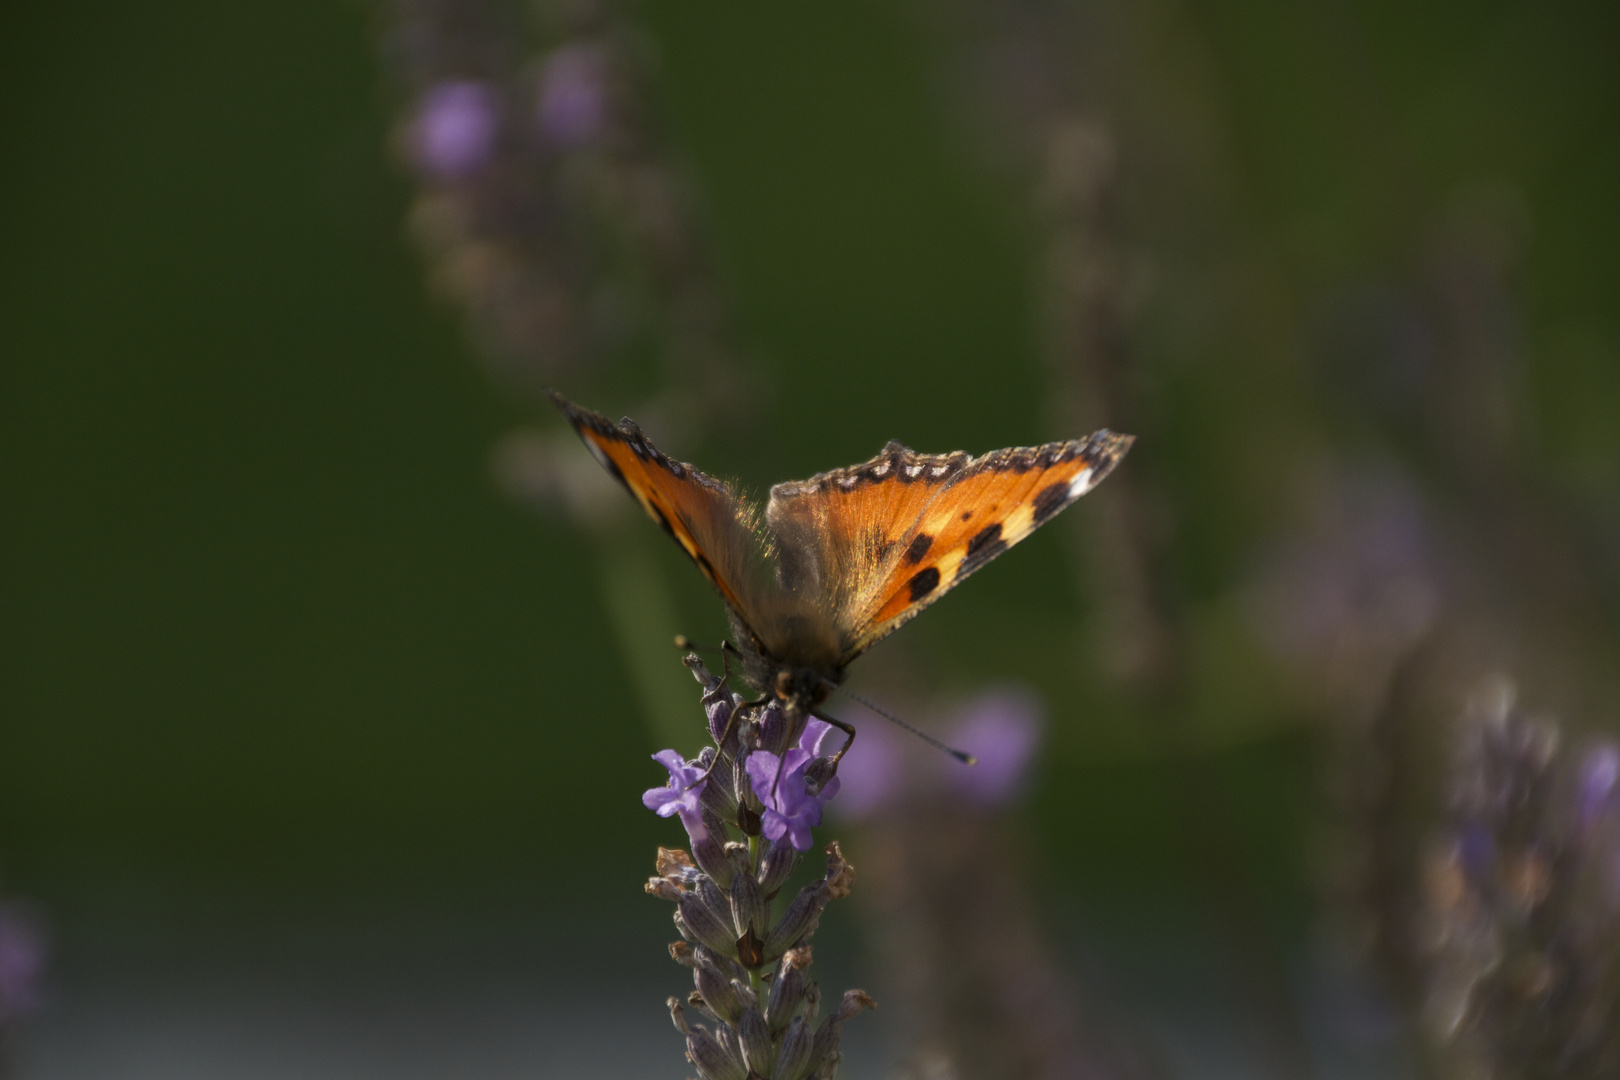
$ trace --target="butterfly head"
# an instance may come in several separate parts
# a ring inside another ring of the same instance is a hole
[[[837,683],[820,670],[808,667],[781,667],[775,674],[772,685],[775,696],[787,704],[799,706],[801,710],[806,711],[822,703]]]

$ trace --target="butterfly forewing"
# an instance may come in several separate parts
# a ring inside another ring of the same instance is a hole
[[[658,451],[629,419],[616,426],[603,415],[580,407],[553,393],[552,397],[598,462],[626,487],[653,520],[678,543],[733,609],[747,617],[750,605],[757,546],[750,507],[736,498],[728,485]]]
[[[947,471],[918,515],[896,531],[894,547],[842,624],[846,664],[1095,486],[1114,466],[1129,447],[1131,439],[1102,430],[1088,439],[998,451]]]

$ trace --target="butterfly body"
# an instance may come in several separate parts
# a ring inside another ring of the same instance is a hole
[[[553,399],[592,453],[688,555],[725,599],[747,682],[785,703],[791,713],[805,715],[839,685],[850,662],[985,564],[1097,485],[1129,450],[1133,437],[1102,430],[1084,439],[1002,450],[981,456],[917,454],[895,440],[865,463],[774,486],[763,510],[737,495],[730,486],[657,451],[632,421],[612,422],[553,393]]]

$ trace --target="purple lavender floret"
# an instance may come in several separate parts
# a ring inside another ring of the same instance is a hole
[[[707,838],[708,830],[703,821],[701,799],[705,783],[703,766],[693,763],[689,763],[674,749],[666,749],[651,756],[665,767],[670,775],[666,786],[647,789],[642,796],[643,804],[661,817],[679,816],[693,842]]]
[[[495,90],[486,83],[470,80],[441,82],[427,91],[418,109],[411,134],[411,148],[414,161],[425,172],[440,179],[455,179],[474,173],[487,162],[494,148],[498,122],[499,105]]]
[[[745,766],[755,795],[763,805],[762,832],[768,839],[779,843],[786,834],[794,849],[807,852],[812,844],[811,829],[820,824],[823,808],[838,792],[841,783],[835,774],[818,792],[812,794],[806,781],[806,770],[820,755],[820,746],[832,726],[811,718],[798,747],[788,750],[785,761],[766,751],[756,751],[749,756]]]

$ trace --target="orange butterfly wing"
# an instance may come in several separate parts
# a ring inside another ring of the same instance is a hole
[[[1085,439],[1027,448],[1010,448],[969,460],[966,454],[918,455],[894,441],[868,463],[773,488],[766,519],[785,551],[796,545],[813,545],[822,571],[824,602],[831,606],[840,633],[841,667],[1097,485],[1127,452],[1134,438],[1103,430]]]
[[[585,409],[552,392],[552,399],[599,463],[627,488],[651,518],[679,544],[735,612],[746,615],[749,610],[743,594],[749,579],[748,563],[755,546],[752,509],[737,499],[728,485],[657,451],[628,417],[617,426],[601,414]]]

